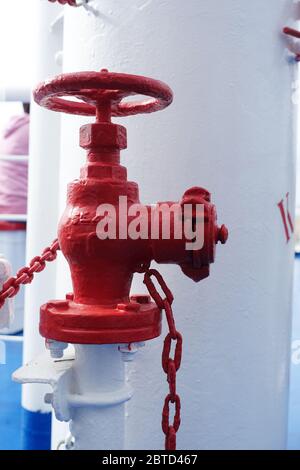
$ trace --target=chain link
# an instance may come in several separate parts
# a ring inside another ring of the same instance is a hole
[[[47,262],[51,262],[55,260],[57,256],[57,253],[60,249],[58,240],[56,239],[50,247],[45,248],[41,256],[37,256],[31,260],[28,267],[24,267],[18,271],[15,277],[11,277],[3,284],[2,289],[0,293],[0,309],[2,308],[6,300],[9,298],[15,297],[18,293],[20,289],[21,285],[30,284],[33,280],[35,272],[36,273],[42,272],[45,268]]]
[[[161,274],[156,270],[146,268],[144,276],[144,282],[150,294],[159,308],[165,311],[169,332],[164,341],[162,356],[162,368],[167,375],[167,379],[169,386],[169,392],[165,399],[162,414],[162,429],[165,435],[165,450],[176,450],[176,435],[179,429],[181,421],[181,404],[180,397],[176,391],[176,382],[177,372],[180,368],[182,356],[182,335],[176,329],[172,306],[174,298],[172,293],[168,287]],[[152,280],[152,276],[156,279],[166,298],[163,299]],[[173,422],[170,424],[170,405],[174,405],[174,415]],[[174,358],[171,357],[172,342],[175,342]]]

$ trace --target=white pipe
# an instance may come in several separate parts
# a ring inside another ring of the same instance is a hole
[[[123,360],[117,345],[75,345],[75,360],[73,366],[73,379],[72,394],[67,399],[70,407],[71,421],[70,429],[75,440],[75,450],[93,449],[104,450],[110,449],[115,450],[124,448],[125,416],[125,403],[131,396],[131,391],[125,384],[125,373]]]
[[[28,160],[28,156],[22,155],[0,155],[0,160],[9,161],[13,161],[14,163],[21,162],[27,162]]]
[[[59,115],[48,112],[33,104],[31,110],[30,150],[28,213],[27,236],[27,261],[36,256],[57,237],[57,224],[58,220],[57,203],[60,148],[60,122]],[[45,80],[48,76],[52,76],[60,73],[60,69],[55,60],[55,56],[62,47],[62,28],[51,29],[50,26],[61,10],[61,6],[52,4],[50,2],[36,0],[33,13],[36,17],[36,69],[34,75],[35,83]],[[44,341],[39,334],[38,330],[40,305],[55,296],[55,280],[56,266],[54,262],[42,273],[36,276],[34,282],[26,291],[24,345],[24,362],[28,362],[44,349]],[[31,412],[49,411],[50,407],[43,400],[47,387],[33,384],[23,387],[22,402],[25,409]]]
[[[201,185],[209,188],[218,207],[220,222],[226,222],[231,233],[227,246],[217,249],[217,258],[209,279],[195,285],[175,267],[160,267],[175,295],[174,307],[178,325],[185,338],[183,367],[178,375],[178,390],[182,397],[182,425],[178,438],[178,448],[225,449],[280,449],[285,447],[286,436],[291,314],[291,295],[293,260],[293,242],[287,243],[278,204],[290,191],[290,210],[293,214],[294,196],[294,160],[292,82],[296,76],[295,66],[288,57],[281,29],[287,24],[293,25],[293,2],[289,0],[257,0],[247,1],[175,0],[164,2],[157,0],[96,0],[92,3],[100,15],[87,15],[84,9],[65,9],[65,71],[98,70],[105,67],[113,71],[141,74],[165,80],[175,90],[174,104],[167,110],[152,116],[138,116],[122,120],[127,127],[129,150],[123,154],[122,161],[129,166],[129,177],[140,184],[142,201],[147,202],[179,198],[187,187]],[[149,343],[132,368],[130,377],[136,391],[128,409],[129,417],[126,429],[126,448],[161,448],[164,442],[159,425],[163,398],[167,391],[165,377],[160,368],[162,339]],[[63,145],[62,180],[64,184],[77,174],[84,158],[78,146],[78,126],[84,121],[67,116],[63,121]],[[57,274],[62,290],[67,286],[63,270]],[[65,188],[61,206],[61,212],[65,204]],[[141,282],[135,284],[134,292],[141,288]]]
[[[16,102],[29,103],[31,100],[31,90],[29,86],[27,87],[13,86],[0,86],[0,102]]]
[[[9,342],[23,342],[23,336],[17,336],[11,335],[13,336],[2,335],[1,333],[0,337],[0,341]]]
[[[0,214],[0,220],[3,221],[23,222],[26,222],[27,218],[27,215],[25,214]]]

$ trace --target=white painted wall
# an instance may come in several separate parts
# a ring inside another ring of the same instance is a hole
[[[35,40],[34,15],[34,9],[36,4],[36,0],[15,0],[13,1],[1,1],[0,16],[0,61],[1,65],[0,88],[3,86],[18,87],[30,86],[32,83],[35,59],[32,51]]]
[[[19,89],[23,89],[32,86],[33,81],[35,57],[33,52],[33,48],[35,40],[35,35],[33,8],[35,8],[36,0],[14,0],[14,2],[2,1],[0,9],[0,61],[1,65],[0,86],[0,133],[6,124],[9,118],[13,115],[18,114],[23,112],[20,103],[11,102],[7,103],[1,101],[5,90],[14,88]]]
[[[16,88],[21,90],[31,87],[33,82],[33,74],[35,59],[33,51],[34,39],[34,15],[32,15],[33,9],[36,0],[14,0],[14,2],[1,2],[0,13],[0,61],[1,65],[0,86],[0,134],[6,125],[11,116],[24,112],[20,103],[14,102],[4,102],[3,99],[7,98],[5,91]]]
[[[92,5],[100,10],[99,16],[90,15],[83,9],[65,9],[65,71],[97,70],[105,66],[113,71],[141,74],[165,80],[174,90],[175,102],[169,109],[156,115],[134,117],[122,121],[128,128],[129,150],[123,153],[123,162],[128,165],[130,178],[139,182],[143,202],[180,198],[185,189],[193,185],[203,185],[211,191],[218,208],[220,222],[226,222],[231,232],[227,246],[218,248],[217,260],[209,279],[197,285],[184,277],[177,267],[161,267],[162,271],[175,294],[175,309],[178,325],[185,338],[183,365],[178,378],[178,390],[182,397],[182,425],[178,439],[178,449],[280,449],[285,447],[287,416],[288,371],[290,343],[293,243],[287,245],[277,204],[287,192],[291,193],[290,206],[293,211],[294,175],[293,105],[291,99],[295,68],[287,59],[284,40],[280,32],[285,23],[292,25],[293,5],[292,0],[225,0],[171,0],[95,0]],[[130,378],[136,394],[129,404],[125,448],[161,448],[163,444],[160,424],[162,403],[167,387],[160,365],[162,338],[148,344],[130,370]],[[83,119],[66,116],[63,117],[60,210],[64,207],[67,182],[77,176],[85,154],[78,146],[78,128]],[[69,272],[60,265],[57,282],[59,295],[69,289]],[[134,291],[142,290],[140,279],[135,282]]]

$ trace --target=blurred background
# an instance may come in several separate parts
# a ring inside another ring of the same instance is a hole
[[[0,62],[1,66],[0,83],[0,178],[1,184],[0,197],[0,252],[5,256],[9,257],[14,269],[18,269],[25,260],[25,234],[24,225],[27,213],[21,209],[27,205],[27,198],[25,190],[27,179],[26,171],[28,152],[29,126],[24,124],[24,113],[23,102],[19,100],[30,96],[34,77],[35,51],[34,53],[37,23],[37,19],[34,13],[36,4],[30,0],[25,2],[18,0],[14,2],[1,2],[0,25]],[[24,295],[19,299],[15,304],[15,318],[14,323],[10,329],[6,328],[2,329],[0,336],[6,347],[2,348],[5,353],[0,369],[0,449],[22,449],[22,424],[21,387],[12,381],[11,376],[12,372],[22,365],[23,336]],[[12,222],[11,217],[19,222],[20,226],[11,227],[1,225],[7,221]],[[9,196],[19,189],[18,200]],[[22,180],[16,188],[14,181],[17,177]],[[8,155],[15,151],[25,155]]]

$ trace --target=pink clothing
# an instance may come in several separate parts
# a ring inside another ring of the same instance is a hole
[[[29,155],[29,126],[30,118],[28,113],[20,116],[12,117],[9,122],[7,127],[4,131],[0,140],[0,213],[5,214],[27,214],[27,190],[28,166],[28,162],[8,161],[1,159],[1,156],[12,155]]]

